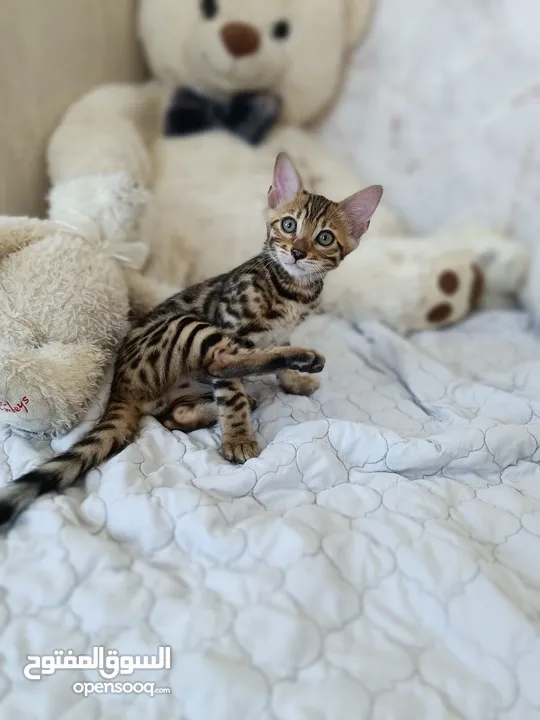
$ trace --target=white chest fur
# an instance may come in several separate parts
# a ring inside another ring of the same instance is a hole
[[[307,315],[307,309],[305,305],[300,303],[293,302],[288,303],[282,316],[278,319],[269,321],[269,327],[266,331],[253,334],[250,338],[259,348],[266,348],[279,346],[289,343],[291,332],[303,321]]]

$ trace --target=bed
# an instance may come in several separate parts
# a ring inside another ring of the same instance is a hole
[[[220,459],[217,432],[170,433],[149,417],[143,421],[137,442],[87,478],[86,486],[59,498],[42,498],[0,541],[0,718],[14,720],[343,720],[540,720],[540,335],[523,312],[507,310],[479,313],[453,329],[404,339],[372,321],[353,327],[328,316],[316,317],[298,332],[298,341],[319,347],[328,357],[321,390],[311,399],[283,396],[270,378],[252,385],[262,404],[253,417],[264,453],[240,469]],[[445,0],[382,0],[368,44],[354,56],[343,98],[321,133],[327,143],[376,181],[384,176],[387,196],[414,231],[430,232],[456,220],[482,220],[509,229],[524,242],[536,242],[539,232],[534,161],[538,122],[538,48],[533,0],[471,0],[452,8]],[[90,87],[108,80],[137,80],[145,75],[135,43],[134,0],[32,3],[1,2],[0,24],[4,29],[0,58],[20,58],[2,95],[0,162],[7,180],[0,187],[0,213],[42,213],[46,184],[43,157],[47,140],[67,106]],[[0,485],[72,444],[100,416],[107,386],[85,422],[68,436],[50,443],[0,435]],[[33,40],[20,55],[21,31]]]
[[[112,720],[120,717],[177,720],[532,720],[540,717],[540,468],[540,339],[526,315],[516,311],[480,312],[458,327],[404,339],[372,321],[353,327],[326,315],[314,318],[298,331],[297,341],[318,345],[328,358],[321,389],[312,399],[283,396],[271,378],[252,384],[262,404],[253,417],[264,453],[242,467],[229,466],[218,454],[218,432],[172,433],[145,417],[136,443],[88,477],[86,486],[60,498],[44,497],[0,541],[0,714],[1,718]],[[170,648],[170,664],[116,675],[115,683],[132,683],[122,692],[107,688],[100,668],[61,668],[30,681],[23,672],[31,657],[52,656],[54,649],[90,657],[101,647],[105,655],[158,657],[161,648]],[[0,482],[4,483],[70,445],[98,417],[107,389],[81,427],[52,445],[5,434],[1,441]]]

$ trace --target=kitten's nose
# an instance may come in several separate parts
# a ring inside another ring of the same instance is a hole
[[[249,24],[241,22],[230,22],[223,27],[221,31],[222,40],[229,53],[234,57],[239,58],[253,54],[259,49],[261,42],[260,33],[256,28]]]
[[[298,261],[303,259],[306,258],[307,254],[305,251],[296,248],[292,248],[291,250],[291,254],[295,261]]]

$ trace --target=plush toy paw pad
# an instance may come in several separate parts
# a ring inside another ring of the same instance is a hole
[[[446,270],[441,273],[438,278],[438,284],[441,291],[446,295],[451,296],[455,294],[459,290],[460,284],[460,279],[456,272],[452,270]]]
[[[455,269],[446,269],[439,273],[436,278],[437,289],[440,294],[439,302],[434,301],[433,305],[427,309],[425,317],[428,326],[439,326],[457,321],[478,307],[485,286],[483,273],[479,266],[473,264],[470,268],[470,281],[465,282]],[[446,299],[452,297],[456,299],[453,303]]]
[[[446,321],[452,314],[453,310],[452,306],[448,303],[440,303],[435,306],[428,312],[427,317],[428,322],[433,324],[437,324]]]

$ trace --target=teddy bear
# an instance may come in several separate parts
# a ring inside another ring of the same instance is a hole
[[[146,260],[148,248],[139,241],[130,242],[148,197],[140,188],[136,188],[128,174],[111,174],[97,187],[85,180],[74,180],[59,184],[51,191],[49,218],[44,220],[25,217],[0,217],[0,423],[19,434],[44,438],[63,434],[76,425],[84,416],[99,391],[115,352],[131,321],[157,303],[168,290],[142,277],[139,270]]]
[[[334,199],[346,197],[367,184],[385,182],[380,178],[362,178],[344,161],[329,151],[309,128],[330,109],[338,94],[348,55],[368,31],[374,7],[374,0],[182,0],[139,0],[138,12],[140,35],[154,79],[140,84],[110,84],[93,89],[69,108],[48,145],[48,167],[53,185],[78,178],[98,185],[114,173],[125,173],[136,185],[152,193],[139,228],[151,247],[143,275],[178,289],[232,269],[256,253],[265,232],[264,212],[273,164],[279,152],[287,152],[296,163],[309,191]],[[439,243],[436,238],[409,238],[395,215],[383,203],[376,214],[358,252],[346,260],[326,286],[322,308],[353,322],[377,318],[402,334],[456,323],[487,298],[514,293],[526,274],[528,260],[524,248],[486,229],[462,234],[456,232]],[[510,254],[514,270],[499,287],[504,258]]]

